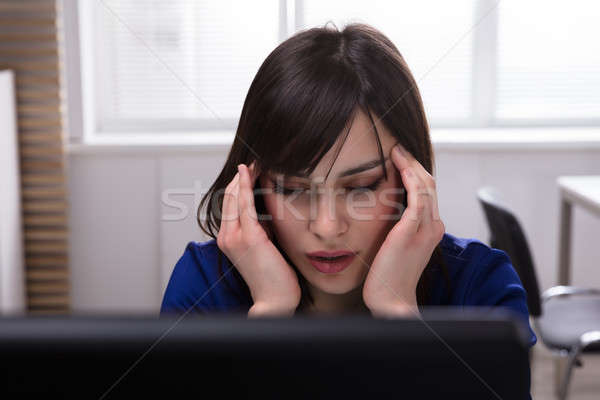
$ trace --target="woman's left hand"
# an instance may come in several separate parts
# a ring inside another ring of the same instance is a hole
[[[365,304],[374,316],[392,317],[418,315],[416,295],[417,284],[423,271],[427,265],[435,248],[443,238],[445,227],[439,216],[435,180],[414,157],[398,143],[392,150],[391,157],[394,165],[400,172],[401,178],[407,191],[408,204],[400,219],[390,231],[374,259],[364,283],[362,293]]]

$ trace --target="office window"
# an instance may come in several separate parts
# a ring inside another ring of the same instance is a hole
[[[588,1],[502,1],[499,6],[498,59],[498,78],[496,118],[523,123],[541,123],[545,122],[591,124],[600,120],[600,47],[598,40],[600,33],[600,3]]]
[[[442,2],[421,1],[408,3],[373,0],[367,2],[358,0],[346,1],[332,1],[304,0],[303,27],[322,25],[331,19],[339,28],[348,22],[366,22],[380,30],[396,45],[414,75],[424,100],[426,111],[431,122],[438,125],[446,123],[457,123],[468,124],[471,106],[471,79],[472,47],[470,38],[459,39],[469,28],[473,20],[474,1]]]
[[[92,65],[95,69],[94,92],[96,119],[96,128],[100,132],[136,132],[185,130],[222,129],[235,127],[243,104],[243,97],[262,61],[277,44],[279,37],[279,5],[277,0],[254,2],[224,1],[202,1],[115,0],[111,1],[93,1],[94,45]]]
[[[80,3],[92,26],[81,46],[90,46],[87,75],[92,77],[94,133],[159,133],[183,131],[199,133],[217,130],[235,130],[247,90],[262,61],[281,42],[298,30],[333,22],[340,28],[350,22],[365,22],[379,29],[394,42],[406,60],[418,83],[431,127],[485,127],[511,125],[533,126],[546,125],[598,125],[600,112],[600,53],[595,38],[600,37],[600,6],[593,2],[461,0],[450,2],[427,0],[417,2],[316,0],[275,0],[255,2],[211,1],[106,0]]]

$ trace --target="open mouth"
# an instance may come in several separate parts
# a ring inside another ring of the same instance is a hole
[[[345,257],[347,257],[347,255],[343,255],[341,256],[325,257],[321,256],[317,256],[313,257],[314,259],[325,262],[332,262],[336,260],[339,260]]]
[[[327,274],[337,273],[342,271],[348,267],[351,264],[355,257],[356,253],[347,252],[343,252],[343,254],[331,255],[318,255],[313,253],[306,256],[309,261],[319,272]]]

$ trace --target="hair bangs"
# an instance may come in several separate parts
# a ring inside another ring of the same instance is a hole
[[[323,66],[321,62],[317,69],[306,71],[308,76],[304,79],[295,78],[280,95],[276,100],[273,121],[278,125],[266,127],[266,132],[272,132],[270,149],[276,148],[276,152],[270,151],[260,154],[260,164],[263,169],[288,175],[295,174],[309,175],[316,167],[325,154],[330,150],[341,136],[345,137],[340,143],[340,148],[344,142],[359,104],[360,89],[359,82],[354,73],[344,65],[339,65],[339,61],[330,60]],[[273,142],[278,144],[273,147]]]

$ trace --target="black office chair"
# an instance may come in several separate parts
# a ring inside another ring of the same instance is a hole
[[[565,369],[557,384],[556,389],[559,399],[566,399],[573,368],[583,365],[579,357],[581,353],[600,352],[600,289],[590,288],[579,288],[571,286],[556,286],[547,290],[540,296],[539,288],[534,265],[527,241],[521,226],[514,215],[507,206],[502,203],[498,192],[492,187],[483,187],[477,191],[478,199],[483,208],[490,231],[490,246],[503,250],[507,253],[526,291],[529,311],[534,320],[534,324],[542,342],[555,354],[566,359]]]

